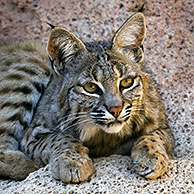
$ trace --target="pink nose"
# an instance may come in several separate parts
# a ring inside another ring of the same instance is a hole
[[[114,107],[109,110],[109,111],[113,116],[117,118],[120,114],[123,108],[124,107]]]

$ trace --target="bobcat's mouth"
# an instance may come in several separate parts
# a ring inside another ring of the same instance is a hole
[[[116,118],[116,120],[107,124],[108,127],[113,127],[111,126],[122,124],[122,122],[117,120]]]
[[[130,114],[132,107],[132,106],[127,105],[122,113],[117,117],[116,117],[108,112],[109,111],[100,110],[96,110],[92,112],[91,112],[90,116],[91,118],[95,123],[98,127],[99,128],[103,130],[104,132],[109,133],[116,133],[120,132],[124,125],[126,121],[130,118]]]

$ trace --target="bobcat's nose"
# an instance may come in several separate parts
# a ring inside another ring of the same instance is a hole
[[[124,107],[113,107],[109,109],[109,112],[116,118],[119,116],[123,108]]]

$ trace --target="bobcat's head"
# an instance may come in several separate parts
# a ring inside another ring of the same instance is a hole
[[[143,52],[142,47],[145,36],[145,19],[142,13],[136,13],[126,21],[116,33],[109,45],[97,44],[85,44],[73,34],[66,30],[65,29],[56,27],[51,32],[48,44],[48,52],[50,57],[53,62],[53,67],[56,73],[62,76],[64,80],[64,85],[60,95],[61,108],[66,107],[66,115],[63,122],[64,124],[64,129],[74,128],[81,129],[82,139],[87,139],[94,135],[96,131],[102,131],[111,134],[127,132],[128,134],[132,133],[132,128],[136,125],[135,118],[143,109],[144,104],[142,102],[144,91],[144,87],[142,75],[140,68],[143,58]],[[140,122],[141,118],[137,121]]]

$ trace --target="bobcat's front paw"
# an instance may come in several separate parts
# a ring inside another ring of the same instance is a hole
[[[60,155],[54,159],[51,163],[51,167],[53,176],[55,179],[63,181],[65,183],[77,183],[85,181],[87,181],[89,178],[94,172],[93,164],[91,159],[89,158],[87,154],[81,155],[80,153],[70,150],[72,149],[67,149]]]
[[[167,155],[160,147],[157,149],[158,146],[155,147],[155,149],[153,149],[148,146],[143,145],[145,146],[141,147],[134,147],[132,150],[131,156],[135,169],[139,175],[143,176],[146,178],[151,179],[155,179],[161,176],[167,171],[168,165],[168,157]]]

